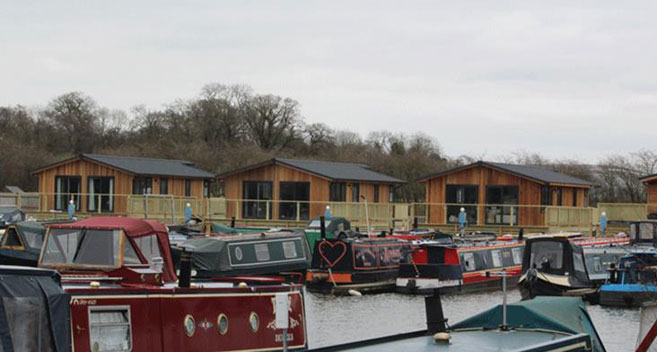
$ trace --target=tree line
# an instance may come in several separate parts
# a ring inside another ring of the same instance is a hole
[[[247,86],[210,84],[202,88],[199,95],[189,100],[178,100],[155,111],[139,105],[129,112],[102,107],[92,97],[80,92],[70,92],[54,98],[43,107],[8,106],[0,107],[0,186],[15,185],[29,191],[37,190],[37,178],[31,174],[38,167],[82,153],[110,154],[192,160],[198,167],[217,173],[234,169],[274,157],[282,157],[363,163],[369,165],[375,170],[409,182],[396,190],[396,200],[402,202],[423,202],[425,188],[414,180],[431,173],[476,161],[474,156],[447,157],[435,139],[423,133],[405,134],[386,131],[372,131],[365,137],[345,129],[334,128],[322,123],[306,123],[296,100],[275,95],[257,93]],[[608,155],[597,164],[587,164],[577,160],[551,160],[540,155],[520,152],[501,158],[497,161],[549,167],[598,184],[592,195],[592,202],[645,202],[645,190],[638,178],[656,172],[657,153],[645,150],[624,155]]]

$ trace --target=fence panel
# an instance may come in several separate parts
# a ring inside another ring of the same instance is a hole
[[[627,221],[643,219],[647,219],[648,209],[648,204],[616,203],[598,203],[598,215],[604,212],[606,213],[608,220],[617,221]]]

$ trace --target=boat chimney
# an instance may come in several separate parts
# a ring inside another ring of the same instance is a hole
[[[322,239],[326,239],[325,219],[325,217],[324,216],[320,216],[320,234]]]
[[[416,215],[413,219],[413,229],[416,230],[418,229],[418,218]]]
[[[230,226],[231,228],[235,228],[235,217],[232,217],[231,219]]]
[[[187,251],[183,249],[182,254],[181,252],[180,265],[179,287],[184,288],[190,288],[191,279],[192,261],[193,261],[192,257],[192,253]]]
[[[524,228],[520,228],[519,231],[517,240],[519,241],[523,241],[524,239]]]
[[[426,312],[427,328],[428,334],[433,335],[437,333],[443,332],[447,331],[446,325],[447,321],[444,317],[439,291],[439,289],[434,289],[432,296],[425,296],[425,308]]]

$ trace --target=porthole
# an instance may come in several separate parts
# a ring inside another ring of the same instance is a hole
[[[259,327],[259,317],[257,313],[253,312],[252,311],[249,317],[249,323],[251,331],[255,333],[258,331]]]
[[[193,316],[189,314],[185,316],[184,323],[184,327],[185,333],[188,337],[192,337],[194,335],[196,326]]]
[[[238,261],[242,261],[243,257],[243,253],[240,247],[236,247],[234,251],[235,257]]]
[[[217,320],[217,327],[218,331],[221,335],[225,335],[228,331],[229,326],[228,319],[226,315],[222,313],[218,315]]]

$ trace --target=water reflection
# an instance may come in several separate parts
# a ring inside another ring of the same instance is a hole
[[[367,295],[360,297],[339,297],[306,293],[306,307],[308,319],[308,337],[311,347],[317,347],[425,329],[425,319],[424,300],[422,296],[391,294]],[[588,310],[601,337],[608,351],[633,351],[637,336],[639,321],[639,309],[604,308],[599,306],[589,306]],[[486,292],[488,293],[444,295],[442,299],[444,312],[450,323],[455,323],[500,303],[502,299],[502,292]],[[519,290],[510,290],[509,295],[509,303],[520,300]]]

